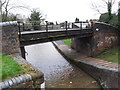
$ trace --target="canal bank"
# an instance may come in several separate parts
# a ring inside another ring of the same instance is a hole
[[[27,53],[26,56],[26,60],[39,70],[41,70],[44,74],[45,85],[45,89],[49,89],[53,88],[54,89],[58,88],[62,89],[62,88],[66,90],[67,89],[75,90],[73,89],[77,88],[79,89],[83,88],[86,89],[92,88],[90,89],[96,88],[97,90],[101,90],[100,86],[95,79],[94,79],[89,75],[87,74],[79,68],[77,67],[73,64],[68,62],[56,49],[53,44],[49,42],[50,43],[35,44],[37,45],[26,46],[25,49]]]
[[[116,89],[120,88],[118,82],[119,81],[118,74],[118,64],[116,63],[114,63],[106,61],[93,58],[85,56],[86,55],[82,55],[82,54],[77,52],[69,47],[64,43],[61,41],[60,41],[53,42],[54,45],[62,55],[70,61],[73,62],[84,71],[90,75],[98,81],[101,86],[105,89],[107,88]]]

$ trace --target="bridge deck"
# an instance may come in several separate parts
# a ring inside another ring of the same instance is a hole
[[[46,32],[46,30],[38,31],[31,31],[21,32],[20,36],[21,40],[20,39],[21,47],[28,45],[36,44],[39,43],[48,42],[52,41],[65,39],[79,37],[88,37],[92,36],[93,31],[90,29],[85,29],[81,30],[78,28],[76,29],[71,29],[65,30],[67,29],[54,30],[50,30]]]

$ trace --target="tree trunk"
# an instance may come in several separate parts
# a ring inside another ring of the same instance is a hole
[[[119,30],[120,28],[120,3],[119,1],[119,5],[118,8],[119,6],[118,13],[118,20]]]
[[[108,2],[108,10],[109,22],[112,18],[112,13],[111,15],[112,9],[112,2]]]

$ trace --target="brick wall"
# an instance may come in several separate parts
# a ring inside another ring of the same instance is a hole
[[[0,38],[0,43],[1,41],[0,45],[1,43],[0,47],[1,45],[1,51],[0,49],[1,52],[0,53],[4,53],[8,55],[13,54],[19,53],[20,55],[20,49],[19,44],[20,46],[19,42],[18,31],[19,30],[17,24],[17,22],[3,22],[5,23],[0,23],[0,35],[1,33]]]
[[[91,37],[79,38],[75,38],[73,39],[71,47],[77,51],[83,53],[84,55],[91,56],[95,56],[99,54],[105,50],[113,46],[116,46],[118,42],[118,29],[110,25],[103,23],[96,23],[92,28],[93,32],[93,36]]]
[[[92,49],[92,53],[93,57],[95,55],[97,55],[103,51],[113,46],[117,46],[118,42],[118,29],[108,24],[102,23],[96,23],[93,27],[94,32],[93,37],[93,41],[94,39],[92,46],[93,44]]]

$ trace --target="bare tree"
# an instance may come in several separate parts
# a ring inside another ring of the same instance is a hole
[[[100,4],[96,3],[98,4],[94,3],[92,3],[92,9],[93,9],[99,13],[102,14],[102,12],[103,14],[102,9],[106,9],[108,14],[109,20],[111,20],[112,16],[112,8],[115,3],[116,0],[100,0],[104,3]]]
[[[0,9],[2,10],[1,13],[2,11],[2,16],[4,20],[2,21],[6,21],[8,15],[10,10],[15,9],[19,9],[17,8],[22,9],[24,8],[25,9],[29,9],[30,8],[26,7],[26,5],[23,5],[17,4],[17,0],[15,4],[15,0],[0,0],[0,5],[1,3]]]

